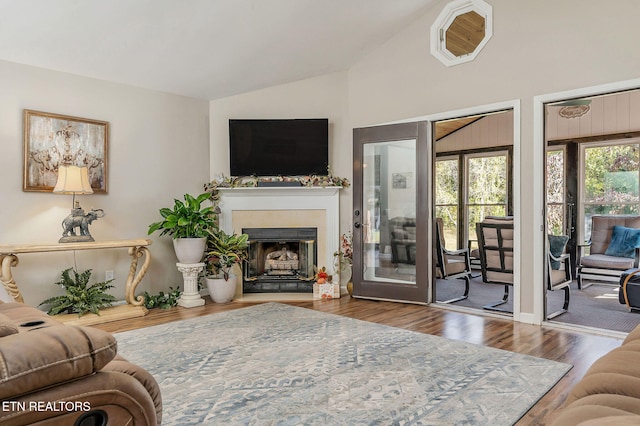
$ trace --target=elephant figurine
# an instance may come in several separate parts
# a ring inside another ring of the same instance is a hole
[[[85,214],[84,210],[80,208],[74,208],[69,216],[64,219],[62,223],[63,233],[59,243],[70,242],[81,242],[94,241],[94,240],[89,231],[89,225],[94,221],[105,216],[103,209],[93,209]],[[76,227],[79,231],[79,234],[76,233]]]

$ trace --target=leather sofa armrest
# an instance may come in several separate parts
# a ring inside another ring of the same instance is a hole
[[[159,386],[154,378],[151,374],[141,367],[128,361],[120,355],[117,355],[114,360],[108,363],[102,370],[104,373],[109,371],[123,373],[132,377],[142,384],[152,399],[154,404],[157,419],[159,424],[161,423],[162,411],[162,403],[161,394]]]
[[[87,327],[63,325],[32,329],[0,338],[0,400],[10,398],[49,386],[92,374],[102,368],[117,355],[117,342],[111,334],[101,330]]]
[[[40,390],[19,397],[11,398],[14,403],[8,406],[6,410],[0,410],[0,424],[4,426],[16,426],[36,424],[45,425],[104,424],[99,422],[91,423],[86,419],[83,423],[78,422],[79,418],[92,412],[105,412],[107,420],[106,425],[156,426],[161,424],[161,418],[158,418],[154,403],[147,391],[139,381],[124,373],[101,370],[92,375]],[[52,404],[56,410],[38,409],[36,404]]]

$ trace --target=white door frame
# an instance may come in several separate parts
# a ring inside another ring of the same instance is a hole
[[[403,122],[426,121],[432,122],[457,118],[465,116],[487,114],[512,109],[514,119],[513,128],[513,189],[514,237],[513,257],[514,261],[513,312],[513,320],[522,322],[520,305],[521,243],[520,233],[521,225],[520,192],[521,182],[520,127],[520,99],[513,100],[478,106],[412,118],[393,122]],[[434,279],[431,275],[431,268],[429,268],[429,274],[430,290]],[[433,205],[433,194],[429,189],[429,203]],[[429,140],[429,148],[432,152],[432,140]],[[531,322],[527,317],[523,322]],[[429,221],[431,228],[434,224]],[[433,228],[430,235],[434,235]]]
[[[535,96],[533,100],[534,119],[533,124],[533,145],[534,149],[533,158],[534,165],[533,176],[533,211],[540,214],[533,214],[533,229],[541,230],[533,234],[533,265],[534,301],[533,324],[539,324],[545,322],[544,315],[544,306],[546,287],[544,272],[544,253],[546,229],[544,221],[545,214],[544,193],[544,171],[545,167],[544,144],[544,104],[554,102],[600,95],[620,91],[636,89],[640,88],[640,79],[633,79],[624,81]]]

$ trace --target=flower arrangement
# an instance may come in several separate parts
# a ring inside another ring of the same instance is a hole
[[[329,168],[327,176],[314,175],[306,176],[285,176],[263,177],[250,176],[246,177],[229,177],[222,174],[217,175],[212,181],[204,185],[204,191],[211,193],[211,199],[216,207],[220,199],[218,188],[258,187],[258,182],[297,182],[306,187],[313,187],[322,186],[320,187],[335,186],[345,188],[349,188],[350,184],[349,179],[337,177],[332,175]]]
[[[331,283],[332,279],[332,276],[327,272],[326,267],[322,267],[322,268],[317,270],[317,272],[315,276],[315,280],[317,284],[320,284]]]
[[[336,271],[340,271],[353,264],[353,236],[351,231],[347,232],[349,233],[345,233],[340,236],[340,249],[333,254],[335,261],[334,267],[336,268]]]

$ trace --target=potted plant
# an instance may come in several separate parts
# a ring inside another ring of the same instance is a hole
[[[207,246],[207,253],[205,261],[208,275],[205,277],[210,296],[215,303],[225,303],[231,301],[235,295],[236,285],[236,276],[232,272],[233,265],[239,265],[247,259],[248,249],[248,234],[239,234],[234,233],[230,235],[219,229],[210,229],[208,233]]]
[[[163,207],[159,211],[163,220],[151,224],[148,231],[149,235],[160,230],[160,235],[170,235],[173,239],[174,249],[180,263],[191,264],[201,262],[204,253],[209,229],[216,229],[216,215],[213,206],[202,207],[202,203],[210,199],[211,195],[207,192],[195,197],[189,194],[184,194],[184,202],[175,198],[173,209]]]
[[[61,273],[60,280],[55,283],[65,289],[65,294],[48,298],[38,306],[49,305],[48,314],[51,315],[77,313],[79,317],[89,312],[99,315],[99,310],[112,306],[112,303],[116,300],[114,296],[106,293],[106,290],[114,287],[111,283],[114,279],[103,282],[95,283],[89,286],[88,283],[92,272],[91,268],[79,274],[74,268],[68,268]],[[73,270],[73,277],[69,274]]]

